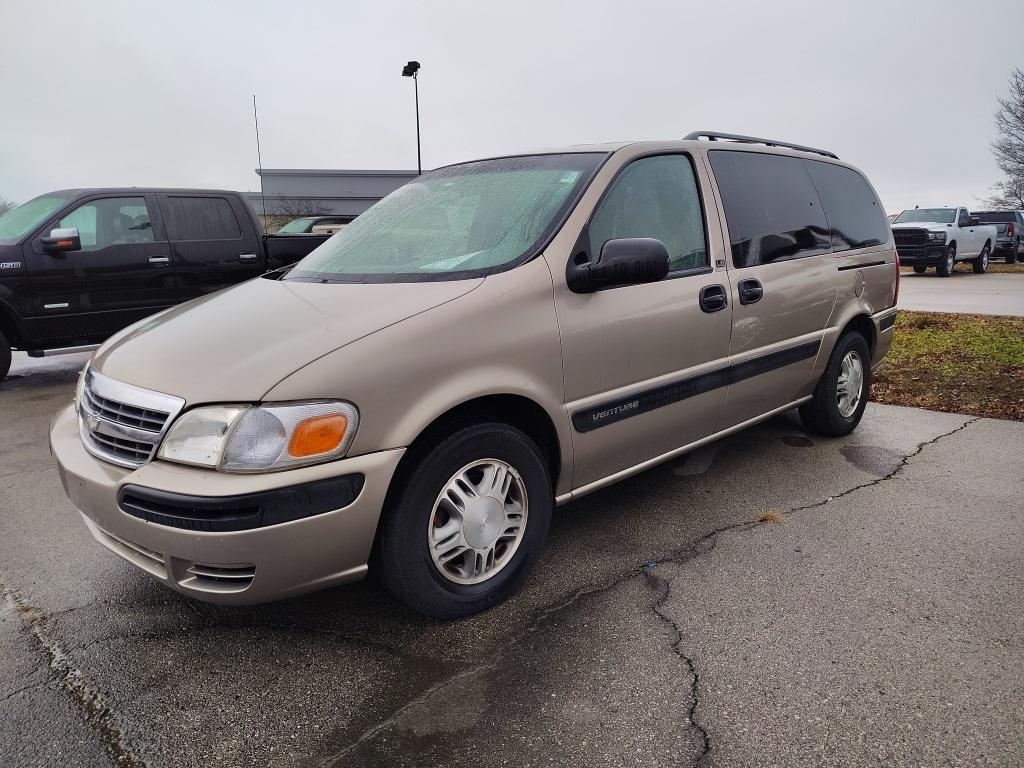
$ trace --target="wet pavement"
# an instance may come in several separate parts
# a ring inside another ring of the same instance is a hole
[[[806,435],[792,417],[776,419],[557,510],[545,554],[522,594],[482,616],[441,624],[412,614],[369,581],[267,606],[224,608],[201,604],[164,588],[95,544],[63,494],[47,449],[46,430],[52,414],[69,399],[84,356],[31,361],[19,356],[0,398],[0,765],[163,766],[456,766],[1014,765],[1024,756],[1024,466],[988,457],[1024,443],[1024,424],[871,404],[860,429],[846,439],[828,440]],[[757,522],[769,510],[782,522]]]

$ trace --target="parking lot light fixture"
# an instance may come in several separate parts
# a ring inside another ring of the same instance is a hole
[[[403,77],[411,77],[414,82],[417,144],[417,171],[419,176],[422,172],[420,138],[420,127],[418,101],[418,72],[421,64],[417,61],[410,61],[403,67],[402,74]]]

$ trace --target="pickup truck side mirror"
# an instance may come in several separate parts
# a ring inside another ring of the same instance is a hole
[[[567,267],[567,285],[575,293],[589,293],[605,288],[661,281],[669,273],[669,254],[664,242],[653,238],[620,238],[607,241],[603,246],[598,260],[594,262],[573,259]]]
[[[58,228],[51,230],[49,236],[41,238],[41,243],[44,250],[49,253],[55,253],[81,250],[81,242],[79,230],[75,227],[68,228]]]
[[[980,217],[974,216],[969,217],[970,226],[976,226],[980,225]]]

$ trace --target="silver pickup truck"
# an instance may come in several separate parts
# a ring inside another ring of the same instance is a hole
[[[902,264],[912,266],[916,274],[924,273],[928,267],[935,266],[938,275],[945,277],[952,275],[956,261],[970,261],[976,275],[986,272],[997,234],[995,225],[982,225],[977,217],[972,217],[966,207],[950,208],[916,208],[903,211],[891,224],[899,257]]]

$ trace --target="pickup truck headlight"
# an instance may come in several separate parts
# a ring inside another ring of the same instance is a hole
[[[286,469],[329,461],[343,456],[352,442],[358,423],[358,412],[353,404],[341,401],[284,404],[203,406],[184,412],[172,425],[159,450],[158,457],[168,461],[212,468],[228,472],[260,472]]]
[[[945,243],[947,237],[945,232],[930,232],[928,236],[930,241],[934,243]]]

